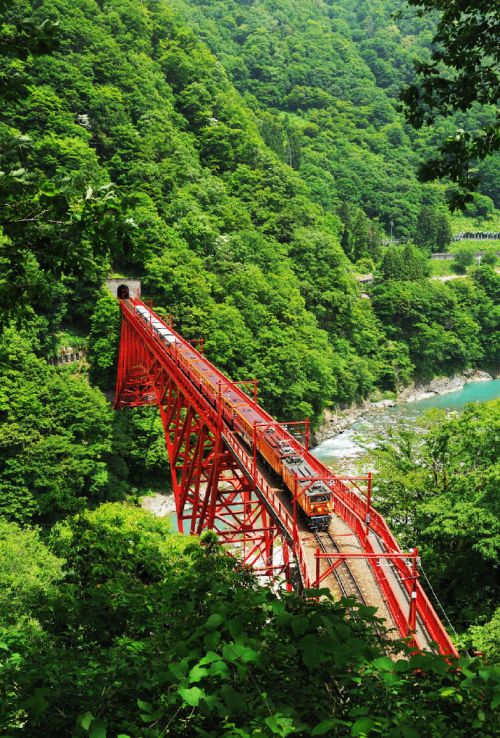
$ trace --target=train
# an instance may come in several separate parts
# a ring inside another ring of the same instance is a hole
[[[230,382],[203,356],[186,341],[179,337],[142,302],[129,300],[127,296],[124,300],[141,322],[149,329],[159,342],[169,353],[184,373],[214,408],[221,410],[223,419],[229,428],[240,437],[251,452],[255,451],[278,476],[302,512],[310,529],[314,531],[324,531],[328,529],[333,515],[333,498],[332,491],[326,482],[315,472],[313,459],[308,451],[282,426],[276,423],[262,408],[240,389]]]

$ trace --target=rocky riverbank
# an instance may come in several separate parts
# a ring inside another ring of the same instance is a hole
[[[173,494],[168,494],[156,493],[144,497],[141,501],[141,506],[142,508],[151,512],[158,517],[164,517],[176,512],[175,501]]]
[[[325,410],[322,421],[314,435],[313,443],[317,444],[338,434],[343,432],[367,412],[394,406],[402,402],[411,402],[426,399],[436,395],[443,395],[448,393],[460,391],[467,383],[483,381],[489,381],[495,378],[490,374],[481,370],[466,370],[463,374],[455,375],[451,377],[438,377],[425,384],[412,384],[402,390],[395,399],[385,399],[378,401],[367,400],[362,403],[343,410]]]

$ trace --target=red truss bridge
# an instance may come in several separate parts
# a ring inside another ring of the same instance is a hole
[[[337,477],[308,451],[308,423],[280,424],[257,403],[257,382],[233,382],[208,361],[206,357],[138,299],[121,299],[122,324],[115,404],[115,409],[151,404],[159,407],[166,439],[179,531],[199,536],[206,528],[216,531],[221,542],[259,575],[284,579],[288,587],[303,590],[319,586],[330,588],[336,596],[351,596],[376,607],[396,636],[408,637],[418,649],[434,649],[444,654],[456,654],[456,650],[418,580],[418,550],[402,552],[383,518],[371,505],[371,477]]]

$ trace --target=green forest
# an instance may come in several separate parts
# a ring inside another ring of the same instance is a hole
[[[429,63],[440,3],[371,0],[4,0],[0,1],[0,651],[0,735],[10,738],[104,738],[328,736],[401,738],[495,736],[494,712],[500,703],[498,580],[499,529],[498,402],[469,408],[458,417],[431,416],[420,429],[401,427],[375,447],[379,507],[403,545],[421,541],[426,572],[457,628],[458,664],[432,654],[415,654],[402,642],[388,647],[373,609],[325,596],[316,602],[262,587],[221,550],[214,535],[182,537],[138,505],[143,494],[168,488],[168,464],[160,419],[152,407],[115,413],[112,408],[120,325],[119,305],[103,284],[108,277],[141,279],[142,293],[189,341],[203,337],[207,357],[233,379],[259,378],[260,403],[277,419],[321,421],[324,409],[344,409],[367,399],[394,398],[404,386],[477,368],[496,373],[499,365],[499,278],[495,243],[478,262],[468,242],[452,242],[455,233],[500,231],[499,154],[478,155],[473,172],[477,188],[460,212],[449,210],[459,198],[464,177],[432,179],[429,169],[446,142],[479,140],[495,123],[496,107],[485,98],[417,129],[406,122],[400,95],[415,82],[414,62]],[[440,280],[431,255],[454,249],[453,280]],[[86,353],[81,361],[58,367],[58,356],[69,347]]]

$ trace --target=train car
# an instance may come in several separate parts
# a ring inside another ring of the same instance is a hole
[[[256,443],[258,453],[280,477],[298,506],[307,518],[308,526],[313,530],[327,530],[333,511],[332,492],[325,482],[319,478],[305,457],[304,449],[287,431],[271,424],[255,433],[254,428],[255,424],[267,425],[268,416],[251,399],[228,383],[227,388],[214,367],[188,344],[175,336],[173,332],[144,305],[131,303],[131,307],[139,318],[157,337],[160,342],[171,352],[174,346],[176,361],[187,376],[197,386],[208,401],[215,407],[222,403],[221,411],[224,419],[232,430],[241,435],[250,448]]]
[[[135,305],[134,309],[144,323],[151,328],[153,332],[159,337],[160,341],[168,346],[175,344],[180,345],[180,342],[168,328],[159,320],[155,317],[152,316],[151,311],[141,305]]]
[[[296,496],[297,503],[307,517],[309,526],[312,530],[326,530],[329,526],[333,511],[332,496],[331,491],[323,480],[318,479],[314,471],[303,457],[303,452],[296,442],[282,431],[270,426],[261,434],[257,438],[257,448],[260,454],[279,475],[292,495],[292,499]]]
[[[292,494],[297,497],[297,502],[307,518],[310,530],[327,530],[330,524],[331,516],[333,512],[332,496],[331,491],[323,480],[317,478],[313,470],[301,456],[292,456],[283,460],[282,471],[282,477],[288,489],[292,489]]]

